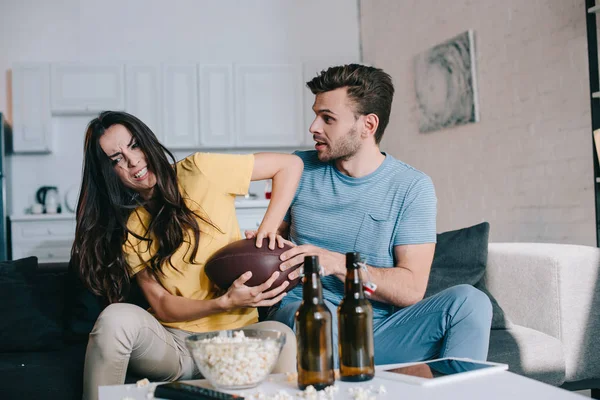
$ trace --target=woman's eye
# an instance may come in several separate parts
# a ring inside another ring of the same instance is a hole
[[[132,149],[139,148],[139,144],[136,142],[134,142],[131,146]]]
[[[116,159],[111,159],[111,162],[113,166],[117,165],[122,159],[123,158],[114,158]]]

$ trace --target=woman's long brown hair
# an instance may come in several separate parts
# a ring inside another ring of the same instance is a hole
[[[139,119],[124,112],[105,111],[90,122],[87,128],[84,145],[83,176],[76,214],[77,218],[75,240],[71,252],[72,261],[76,262],[80,277],[93,293],[106,299],[108,303],[123,301],[129,293],[130,281],[129,269],[122,250],[129,233],[150,243],[150,237],[158,242],[158,250],[151,259],[147,267],[155,274],[162,274],[161,267],[165,261],[171,263],[171,257],[184,241],[192,241],[188,233],[192,231],[194,246],[189,260],[193,263],[197,255],[200,232],[196,217],[203,218],[196,214],[186,205],[178,187],[174,155],[157,140],[153,132]],[[152,199],[148,202],[144,200],[134,191],[124,186],[115,172],[110,160],[100,146],[99,139],[109,127],[118,123],[127,128],[145,154],[148,169],[156,175],[157,181]],[[133,210],[140,206],[145,206],[152,218],[148,231],[143,236],[127,231],[127,221]]]

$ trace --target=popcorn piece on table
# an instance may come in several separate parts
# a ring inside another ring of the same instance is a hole
[[[145,387],[146,386],[150,384],[150,381],[146,378],[139,380],[136,382],[136,386],[139,388]]]

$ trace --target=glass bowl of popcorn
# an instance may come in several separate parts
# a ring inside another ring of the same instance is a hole
[[[186,344],[192,356],[202,375],[216,388],[228,390],[245,389],[255,387],[265,380],[276,364],[285,341],[285,333],[274,330],[238,329],[194,334],[186,338]]]

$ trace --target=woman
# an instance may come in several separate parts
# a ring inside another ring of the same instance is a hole
[[[257,234],[257,246],[268,236],[270,249],[283,239],[275,234],[294,195],[303,167],[302,161],[294,155],[259,153],[254,155],[194,154],[175,164],[173,155],[160,143],[150,129],[136,117],[123,112],[103,112],[88,125],[84,147],[84,171],[77,212],[76,238],[71,256],[78,264],[80,276],[93,293],[105,297],[110,304],[100,315],[89,337],[84,372],[84,399],[97,399],[99,385],[123,384],[128,367],[135,375],[155,380],[172,380],[197,378],[199,374],[183,340],[192,333],[246,327],[277,329],[286,332],[286,344],[275,370],[284,371],[295,370],[295,338],[292,331],[282,324],[270,322],[257,323],[256,307],[275,305],[283,296],[287,282],[276,288],[270,287],[279,273],[260,286],[250,288],[244,284],[252,276],[249,272],[243,275],[224,294],[211,284],[203,270],[206,260],[219,248],[241,238],[234,207],[235,195],[246,194],[251,180],[273,179],[272,199]],[[120,303],[127,294],[131,277],[136,280],[150,305],[152,314],[135,305]],[[168,162],[167,153],[174,163]]]

